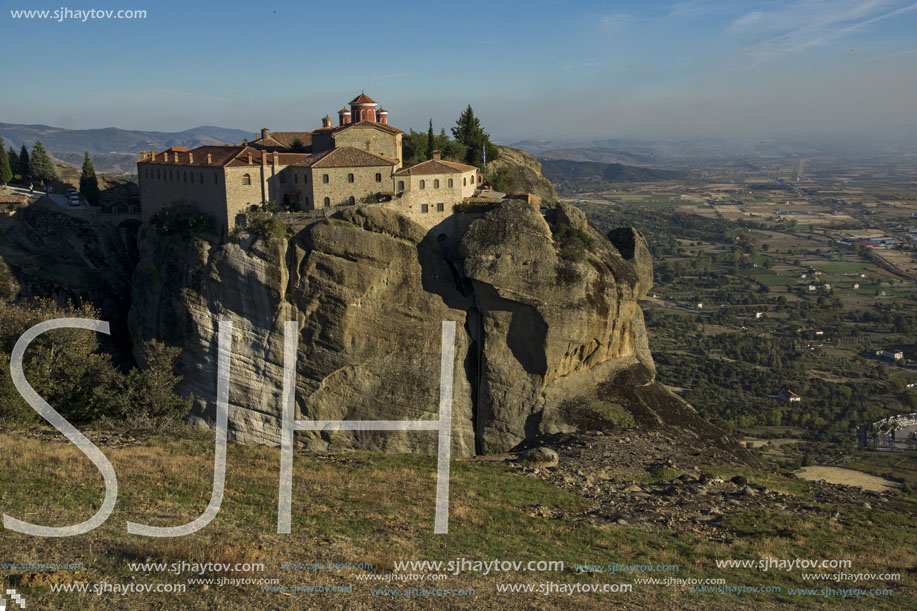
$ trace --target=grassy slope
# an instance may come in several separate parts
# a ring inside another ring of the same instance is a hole
[[[31,609],[52,608],[130,609],[153,608],[276,608],[295,603],[303,608],[405,608],[406,600],[370,596],[371,584],[354,580],[352,571],[282,571],[280,562],[372,562],[378,572],[392,571],[394,561],[415,559],[564,560],[569,567],[562,573],[514,573],[485,576],[464,574],[442,582],[406,584],[417,587],[476,588],[476,597],[426,600],[453,608],[510,608],[598,609],[627,602],[642,608],[778,608],[790,605],[817,606],[823,599],[786,595],[787,587],[822,587],[802,581],[798,572],[764,572],[746,569],[717,570],[716,558],[840,558],[853,560],[851,572],[900,572],[903,582],[855,584],[860,587],[893,587],[895,597],[853,600],[827,599],[828,604],[898,609],[915,591],[913,554],[901,553],[917,542],[914,523],[907,515],[875,510],[845,511],[849,525],[764,512],[744,512],[725,516],[740,535],[724,542],[629,527],[603,528],[530,516],[534,508],[582,509],[583,499],[536,479],[518,475],[499,462],[453,462],[449,536],[432,534],[436,460],[430,457],[357,453],[338,458],[296,456],[292,535],[275,535],[279,452],[276,448],[230,446],[225,499],[219,517],[195,535],[176,539],[149,539],[126,534],[125,520],[168,526],[192,520],[205,508],[211,488],[212,439],[158,437],[132,448],[103,448],[119,476],[120,494],[115,512],[102,527],[83,537],[45,540],[0,530],[0,562],[84,562],[87,568],[72,575],[77,583],[183,583],[189,575],[130,573],[127,562],[264,562],[266,571],[254,574],[222,573],[210,577],[280,578],[280,584],[353,585],[353,594],[289,595],[262,592],[260,586],[189,587],[188,594],[84,595],[53,593],[47,588],[24,589]],[[69,444],[39,440],[19,434],[0,434],[0,451],[7,458],[0,474],[0,510],[7,515],[52,526],[83,521],[98,507],[102,497],[101,479],[89,461]],[[630,576],[578,575],[568,568],[574,563],[615,564],[676,564],[682,567],[676,578],[723,577],[731,586],[781,585],[784,594],[693,594],[680,587],[636,585],[633,593],[581,595],[496,594],[496,583],[631,583]],[[771,474],[748,472],[749,480],[777,484]]]

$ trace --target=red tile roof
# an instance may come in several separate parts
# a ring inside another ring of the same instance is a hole
[[[429,160],[399,169],[396,173],[397,176],[414,175],[448,174],[463,173],[479,169],[474,166],[443,160]]]
[[[359,96],[352,100],[349,104],[376,104],[376,102],[367,96],[363,92]]]
[[[367,167],[392,166],[397,165],[398,161],[386,157],[351,147],[341,147],[314,155],[298,163],[298,166],[327,168],[346,167]]]
[[[252,165],[261,165],[262,154],[267,164],[273,164],[273,152],[267,151],[250,146],[202,146],[187,152],[179,155],[176,161],[174,151],[169,156],[169,160],[165,161],[163,153],[156,152],[155,159],[147,158],[139,160],[137,164],[172,165],[198,167],[236,167],[248,165],[248,154],[252,155]],[[281,153],[277,155],[279,165],[293,165],[309,157],[306,153]],[[208,153],[212,157],[208,164]],[[189,159],[193,157],[193,163]]]

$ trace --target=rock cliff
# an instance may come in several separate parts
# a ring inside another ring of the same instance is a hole
[[[460,215],[451,234],[428,232],[395,212],[376,207],[351,208],[307,225],[289,239],[266,239],[242,233],[223,245],[158,235],[151,227],[140,231],[141,260],[134,275],[129,323],[135,345],[152,336],[181,346],[182,391],[196,395],[195,415],[211,421],[215,407],[216,322],[221,316],[232,319],[235,327],[230,391],[230,420],[233,437],[245,442],[277,443],[279,439],[284,321],[297,321],[297,419],[344,420],[407,420],[436,418],[438,406],[441,322],[457,322],[452,450],[458,455],[503,452],[532,437],[572,431],[583,426],[583,410],[609,380],[626,380],[624,387],[614,383],[615,400],[648,425],[663,423],[666,400],[695,425],[721,435],[653,380],[654,367],[638,302],[652,286],[652,266],[644,238],[632,229],[615,230],[610,238],[597,231],[577,208],[562,204],[547,213],[526,202],[509,200],[487,213]],[[399,432],[299,432],[296,439],[313,448],[436,452],[435,433]],[[590,246],[581,257],[566,257],[557,238],[565,231],[577,233]]]
[[[506,185],[497,184],[498,188],[506,188],[513,193],[529,192],[539,196],[543,202],[552,203],[558,200],[554,186],[542,173],[542,166],[533,156],[519,149],[499,145],[500,158],[487,163],[487,175],[489,180],[500,172],[505,172],[502,180]]]

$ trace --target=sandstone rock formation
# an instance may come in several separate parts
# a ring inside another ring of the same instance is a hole
[[[518,185],[517,191],[532,193],[541,198],[544,203],[552,203],[558,200],[557,195],[554,187],[550,181],[542,175],[540,163],[531,155],[522,150],[504,146],[497,146],[501,157],[487,163],[487,175],[491,176],[500,169],[505,169],[512,176],[514,184]]]
[[[579,407],[603,383],[623,371],[639,371],[632,384],[667,392],[653,382],[654,367],[638,302],[652,286],[652,267],[644,239],[634,229],[614,231],[611,241],[595,229],[579,209],[562,203],[547,212],[522,201],[508,200],[488,213],[463,215],[453,235],[429,233],[395,212],[375,207],[351,208],[309,224],[289,239],[266,239],[242,233],[224,245],[159,235],[150,227],[141,231],[140,247],[143,256],[135,272],[129,320],[135,345],[152,336],[181,346],[182,391],[197,397],[196,414],[209,421],[214,413],[217,319],[228,316],[235,326],[230,396],[231,432],[244,442],[278,443],[284,321],[296,321],[298,329],[297,419],[340,420],[405,420],[437,418],[441,322],[457,321],[452,450],[458,455],[507,451],[532,436],[571,431],[580,426]],[[299,432],[296,439],[314,448],[436,452],[436,434],[421,432]],[[563,257],[554,233],[564,224],[589,236],[592,246],[579,261]]]

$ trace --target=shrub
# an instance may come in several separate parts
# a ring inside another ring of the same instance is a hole
[[[286,228],[280,219],[261,211],[248,211],[247,218],[246,230],[253,234],[268,238],[286,237]]]
[[[217,232],[215,219],[210,215],[201,211],[194,205],[184,200],[179,200],[155,212],[150,221],[160,235],[166,236],[171,235],[177,235],[188,238],[206,235],[215,235]]]
[[[557,224],[551,226],[554,239],[559,245],[561,257],[568,260],[578,262],[583,260],[587,250],[591,250],[594,246],[594,239],[584,231],[579,229],[574,228],[567,224]]]
[[[189,413],[192,399],[176,396],[174,388],[181,378],[173,373],[172,364],[179,351],[154,341],[144,345],[146,368],[134,368],[124,373],[112,363],[110,355],[100,350],[98,333],[81,329],[55,329],[39,335],[30,344],[24,356],[23,369],[27,381],[40,396],[72,424],[106,420],[136,425],[163,427]],[[23,399],[13,385],[9,367],[10,354],[16,342],[23,333],[37,323],[52,319],[73,317],[99,319],[99,311],[88,305],[61,307],[48,300],[39,300],[29,305],[0,299],[0,366],[4,366],[4,372],[0,378],[0,422],[5,426],[31,426],[42,419]]]
[[[631,428],[635,426],[635,421],[631,413],[625,408],[619,404],[601,400],[593,400],[586,405],[586,409],[603,420],[621,428]]]

